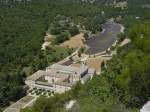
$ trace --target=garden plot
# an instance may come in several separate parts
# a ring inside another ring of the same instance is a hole
[[[30,90],[29,91],[29,95],[32,96],[39,96],[43,95],[44,96],[49,97],[54,95],[54,91],[47,90],[43,89],[34,88]]]

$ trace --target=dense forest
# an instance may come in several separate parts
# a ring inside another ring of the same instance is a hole
[[[112,0],[100,0],[93,3],[87,2],[83,2],[79,0],[24,0],[20,1],[10,0],[2,0],[0,3],[0,108],[10,104],[9,103],[10,101],[14,101],[20,98],[25,95],[24,78],[39,69],[43,69],[50,64],[59,60],[63,58],[73,51],[70,49],[63,49],[55,47],[48,48],[45,52],[41,51],[41,46],[47,31],[49,31],[57,16],[60,15],[67,17],[69,17],[74,24],[79,25],[86,30],[91,31],[93,34],[100,30],[100,24],[107,18],[122,16],[118,22],[122,23],[127,29],[126,33],[128,33],[131,26],[139,23],[142,21],[148,21],[150,18],[150,11],[146,7],[141,7],[150,1],[144,0],[133,0],[128,2],[128,7],[122,11],[120,8],[115,8],[108,3],[112,4]],[[132,71],[129,70],[133,68],[129,63],[132,59],[136,59],[135,64],[138,67],[144,67],[138,63],[143,61],[142,65],[149,64],[142,60],[149,60],[148,55],[149,48],[148,47],[148,41],[135,40],[134,36],[139,37],[139,34],[135,34],[140,31],[135,27],[129,35],[135,43],[129,46],[134,51],[129,54],[124,62],[129,66],[124,67],[121,63],[124,59],[120,59],[121,57],[120,55],[118,59],[113,59],[111,64],[115,67],[110,66],[109,72],[113,73],[114,77],[110,77],[110,81],[106,79],[105,74],[104,77],[104,82],[100,82],[103,78],[99,77],[94,78],[87,86],[96,90],[94,84],[104,83],[104,88],[98,87],[105,93],[101,93],[96,91],[83,91],[87,87],[83,87],[82,91],[84,95],[86,93],[95,94],[99,94],[99,97],[103,97],[102,102],[107,96],[106,92],[112,91],[110,87],[112,86],[117,87],[122,94],[118,100],[119,101],[121,100],[123,104],[129,105],[135,107],[141,106],[147,99],[147,90],[146,85],[142,85],[146,88],[146,90],[144,90],[145,96],[143,95],[142,101],[138,99],[138,98],[142,91],[142,87],[139,88],[137,94],[133,92],[135,82],[129,89],[128,83],[132,85],[131,80],[135,81],[147,77],[146,71],[150,68],[140,68],[144,71],[135,70],[136,71],[145,75],[142,77],[137,77],[140,79],[134,79],[136,72],[130,77],[130,72],[134,72],[134,66]],[[76,26],[70,29],[71,32],[73,28],[73,32],[67,35],[73,35],[77,33]],[[120,50],[119,54],[124,56],[127,52],[126,50],[131,50],[127,48],[124,50]],[[142,36],[146,38],[149,34],[146,31]],[[125,85],[122,81],[124,78],[128,78]],[[48,112],[45,110],[40,110],[34,112]],[[106,81],[112,82],[114,81],[113,85],[111,85]],[[137,105],[131,103],[137,101]],[[82,104],[86,98],[81,101]],[[77,97],[82,96],[80,93]],[[44,99],[43,103],[48,100]],[[76,93],[81,92],[75,90]],[[144,25],[142,27],[149,27]],[[66,32],[64,33],[62,35],[66,35]],[[119,76],[117,74],[123,74]],[[124,70],[121,69],[123,66]],[[135,19],[138,17],[140,19]],[[118,65],[117,67],[113,65]],[[114,79],[117,78],[117,81]],[[133,101],[130,99],[133,98]]]

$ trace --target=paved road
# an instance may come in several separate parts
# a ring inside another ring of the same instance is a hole
[[[93,37],[92,37],[85,42],[86,45],[90,47],[89,48],[87,52],[89,55],[90,53],[90,55],[99,53],[105,51],[113,45],[111,44],[114,44],[115,43],[117,39],[117,35],[119,34],[121,29],[121,25],[110,21],[105,22],[103,25],[102,23],[102,28],[105,29],[104,32],[99,33],[97,36]]]

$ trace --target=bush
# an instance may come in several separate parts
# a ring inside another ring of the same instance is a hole
[[[79,34],[79,28],[78,30],[77,26],[71,26],[73,27],[69,28],[69,31],[72,37],[73,36]]]
[[[56,36],[55,40],[55,44],[63,43],[64,41],[69,40],[69,33],[67,32],[61,32],[60,34]]]

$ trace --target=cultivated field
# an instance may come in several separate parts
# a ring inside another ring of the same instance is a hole
[[[120,26],[119,24],[109,21],[103,24],[102,25],[102,29],[103,27],[104,31],[93,37],[92,37],[85,42],[85,43],[89,48],[87,51],[87,53],[91,55],[94,54],[95,54],[106,51],[106,50],[112,46],[116,41],[117,40],[117,36],[120,32],[121,27]]]

